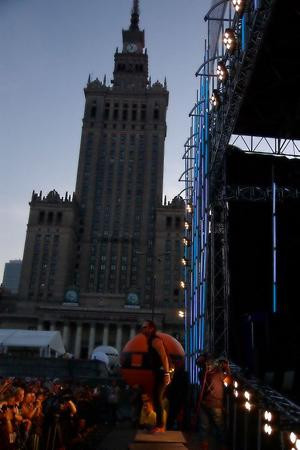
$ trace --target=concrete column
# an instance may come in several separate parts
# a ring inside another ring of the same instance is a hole
[[[62,337],[64,346],[65,346],[66,351],[70,350],[69,349],[69,340],[70,330],[69,323],[64,323],[63,328],[63,335]]]
[[[103,330],[103,334],[102,345],[108,345],[108,338],[109,328],[107,324],[105,324]]]
[[[118,324],[117,326],[116,339],[116,348],[119,352],[121,351],[122,341],[122,325]]]
[[[129,339],[131,339],[136,335],[136,331],[135,327],[132,326],[130,330],[130,334]]]
[[[88,354],[89,359],[95,346],[96,327],[96,325],[95,323],[91,323],[90,328],[89,336],[88,353]]]
[[[80,356],[81,348],[82,330],[82,324],[80,323],[78,324],[77,324],[75,340],[75,344],[74,355],[75,358],[79,358]]]

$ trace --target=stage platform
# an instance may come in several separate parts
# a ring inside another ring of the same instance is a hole
[[[163,433],[152,434],[141,431],[138,431],[135,436],[133,443],[129,445],[129,450],[182,450],[187,449],[186,444],[186,440],[182,432],[178,431],[167,431]]]

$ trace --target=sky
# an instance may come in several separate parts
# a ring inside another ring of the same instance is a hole
[[[132,0],[0,0],[0,284],[5,263],[12,259],[22,259],[29,211],[29,202],[33,190],[47,193],[54,188],[62,195],[74,192],[79,152],[82,120],[84,108],[84,89],[89,75],[102,80],[105,73],[109,81],[112,77],[115,47],[123,48],[121,30],[129,27]],[[164,193],[169,201],[185,187],[177,181],[184,169],[182,158],[184,144],[189,134],[190,121],[188,114],[195,102],[198,83],[194,73],[203,61],[204,42],[207,34],[207,24],[203,19],[211,4],[211,0],[140,0],[140,28],[145,30],[145,38],[149,56],[149,73],[153,83],[157,80],[163,81],[166,75],[170,97],[167,118],[167,136],[165,149]]]

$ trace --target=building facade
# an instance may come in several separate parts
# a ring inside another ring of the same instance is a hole
[[[31,201],[17,311],[14,316],[21,327],[20,311],[26,314],[26,327],[61,330],[67,349],[77,356],[88,356],[95,345],[108,344],[121,349],[123,344],[134,335],[141,321],[154,315],[159,326],[170,332],[178,331],[182,325],[178,320],[174,311],[183,302],[179,290],[180,232],[183,226],[184,205],[179,199],[168,205],[162,206],[164,150],[168,96],[166,81],[151,83],[148,74],[148,59],[144,33],[139,27],[138,1],[134,1],[129,29],[123,31],[122,50],[115,53],[112,84],[89,78],[84,91],[86,100],[84,113],[75,194],[71,197],[67,195],[62,199],[54,189],[46,196],[34,192]],[[169,266],[162,279],[160,259],[162,254],[166,264],[178,258],[178,263]],[[2,318],[2,326],[12,325],[14,318],[7,313]],[[174,217],[174,227],[169,227],[168,217]]]

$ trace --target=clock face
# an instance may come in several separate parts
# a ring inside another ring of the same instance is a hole
[[[135,293],[129,293],[127,297],[127,304],[130,305],[138,305],[139,303],[139,299],[137,294]]]
[[[65,300],[68,302],[72,303],[76,303],[78,299],[78,295],[77,291],[73,289],[70,289],[66,291],[65,296]]]
[[[133,43],[128,43],[126,47],[126,50],[131,53],[134,52],[138,51],[137,50],[137,45]]]

